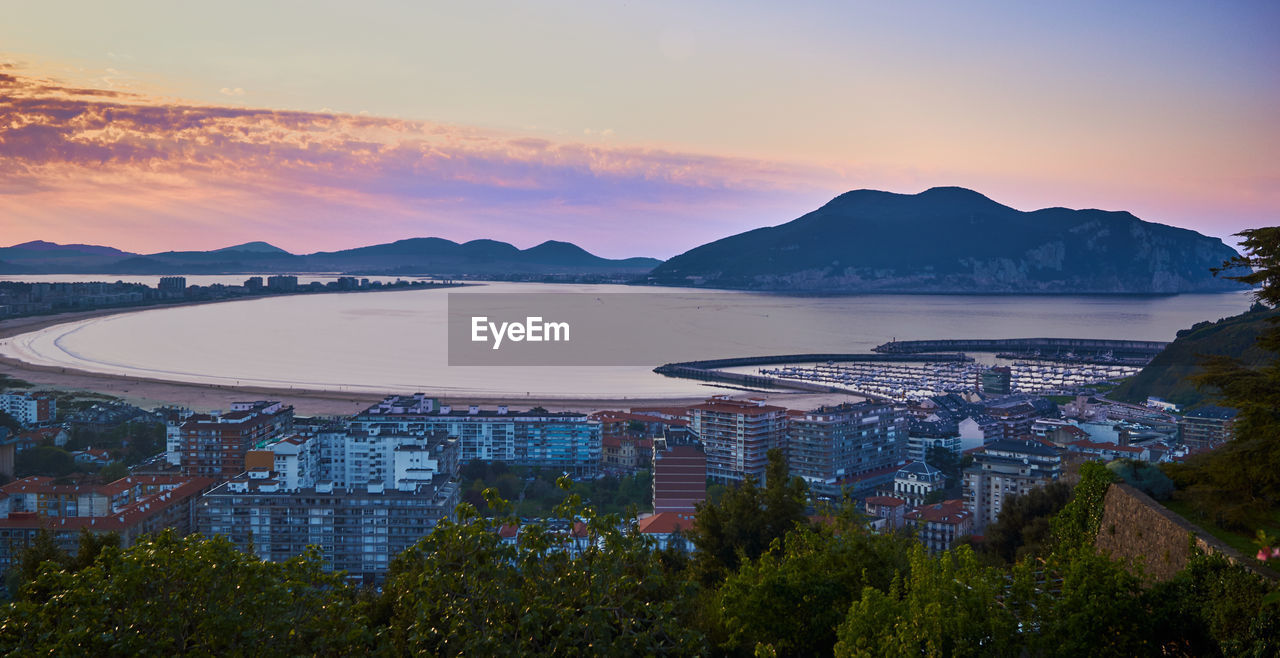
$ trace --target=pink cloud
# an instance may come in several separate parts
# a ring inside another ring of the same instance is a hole
[[[124,92],[66,87],[46,79],[0,72],[0,194],[11,211],[0,222],[8,235],[81,242],[106,234],[121,247],[143,249],[198,248],[232,239],[206,237],[211,226],[246,239],[282,239],[296,250],[335,248],[418,235],[438,235],[460,239],[488,237],[532,244],[548,238],[570,239],[611,255],[672,254],[726,233],[726,226],[769,210],[822,200],[840,189],[833,172],[818,168],[639,147],[577,144],[450,125],[362,116],[187,104]]]

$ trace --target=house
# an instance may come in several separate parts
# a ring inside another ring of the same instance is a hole
[[[892,496],[872,496],[864,500],[864,507],[866,514],[874,519],[883,521],[882,525],[889,530],[894,530],[904,526],[906,501]]]
[[[965,501],[960,499],[952,499],[940,503],[922,506],[906,514],[906,520],[916,525],[918,538],[932,554],[950,549],[955,543],[957,539],[973,533],[973,514],[965,509]]]
[[[638,529],[641,534],[654,540],[658,549],[662,550],[672,548],[686,552],[691,552],[693,548],[692,542],[687,538],[686,534],[693,526],[696,517],[692,514],[679,512],[662,512],[638,520]]]
[[[70,453],[76,463],[97,466],[105,466],[113,461],[109,452],[103,449],[90,448],[74,451]]]
[[[925,499],[932,493],[945,488],[946,484],[944,475],[941,470],[921,461],[909,463],[898,470],[895,475],[893,488],[894,496],[903,500],[912,508],[924,504]]]

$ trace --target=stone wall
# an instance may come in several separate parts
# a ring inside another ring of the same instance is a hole
[[[1131,563],[1143,563],[1146,576],[1154,580],[1168,580],[1186,566],[1193,545],[1206,553],[1217,553],[1262,575],[1273,578],[1277,575],[1268,570],[1255,567],[1237,551],[1175,513],[1165,508],[1141,491],[1127,484],[1113,484],[1105,495],[1103,516],[1094,545],[1114,558]]]

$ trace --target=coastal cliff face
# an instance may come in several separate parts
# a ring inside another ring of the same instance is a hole
[[[1188,230],[1144,221],[1126,212],[1053,208],[1023,213],[963,188],[934,188],[914,196],[863,189],[843,194],[817,210],[789,223],[735,235],[695,248],[660,265],[650,274],[653,283],[747,289],[828,292],[1090,293],[1173,293],[1236,290],[1243,286],[1211,275],[1210,269],[1237,254],[1220,240]]]

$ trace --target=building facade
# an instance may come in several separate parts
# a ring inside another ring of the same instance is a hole
[[[1058,479],[1062,473],[1062,458],[1059,452],[1037,441],[1031,440],[999,440],[989,444],[981,451],[974,454],[974,464],[964,471],[964,490],[966,509],[973,514],[974,532],[980,532],[998,519],[1004,503],[1010,496],[1027,494],[1033,488]]]
[[[761,399],[734,400],[724,396],[716,396],[702,404],[691,406],[688,411],[689,431],[702,442],[707,459],[707,477],[719,483],[741,482],[749,475],[758,482],[764,481],[767,464],[767,452],[772,449],[786,449],[787,412],[785,408],[768,405]]]
[[[665,439],[656,439],[654,444],[653,467],[653,505],[655,514],[670,513],[693,514],[696,510],[696,506],[706,499],[707,459],[702,447],[693,443],[676,444]]]
[[[52,395],[33,393],[6,393],[0,395],[0,411],[4,411],[25,427],[36,427],[54,422],[56,415],[56,401]]]
[[[803,478],[816,495],[834,497],[841,495],[842,484],[868,473],[900,464],[906,455],[909,414],[883,402],[862,402],[823,407],[807,412],[791,414],[787,432],[787,456],[791,475]]]
[[[276,401],[235,402],[227,414],[199,414],[188,417],[180,426],[180,456],[181,468],[184,475],[229,479],[245,470],[245,457],[250,449],[276,441],[291,431],[293,420],[293,408]]]
[[[906,514],[906,521],[915,524],[918,539],[932,554],[948,550],[954,546],[958,538],[973,534],[972,513],[965,509],[965,502],[959,498],[919,507]]]
[[[922,461],[909,463],[897,471],[894,479],[893,496],[902,499],[911,507],[916,507],[924,504],[926,498],[934,492],[946,488],[945,475],[938,469]]]
[[[459,440],[460,459],[463,463],[475,460],[501,462],[518,465],[559,469],[576,475],[589,475],[598,472],[601,455],[601,425],[584,414],[550,412],[537,408],[523,412],[513,411],[506,405],[500,405],[494,410],[481,409],[477,404],[462,408],[436,404],[434,399],[417,394],[413,396],[391,396],[353,417],[350,424],[353,429],[372,433],[425,434],[440,432]]]
[[[368,584],[381,583],[393,558],[431,531],[441,519],[451,518],[461,497],[457,479],[458,442],[438,434],[429,437],[332,432],[306,436],[293,436],[251,453],[246,460],[251,469],[213,489],[199,501],[198,522],[201,533],[222,535],[265,560],[284,561],[301,554],[309,546],[317,546],[330,569],[346,571],[352,580]]]

